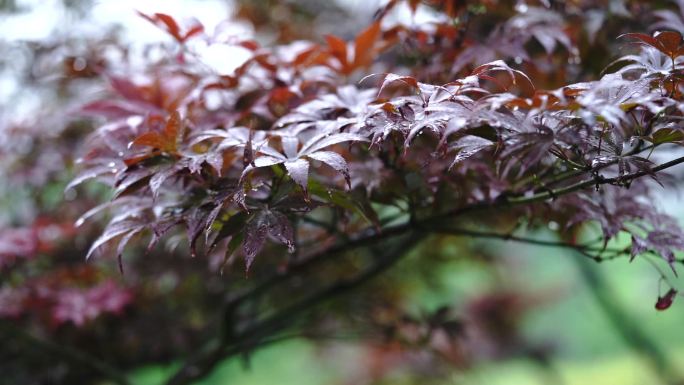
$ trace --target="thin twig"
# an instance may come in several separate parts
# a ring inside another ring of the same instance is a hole
[[[438,227],[434,227],[428,230],[435,233],[456,236],[462,236],[472,238],[481,238],[496,239],[504,241],[510,241],[535,245],[540,246],[567,248],[577,250],[600,252],[624,252],[624,249],[611,249],[598,246],[591,246],[593,242],[582,244],[575,244],[559,241],[550,241],[524,237],[503,233],[479,231],[459,228]]]

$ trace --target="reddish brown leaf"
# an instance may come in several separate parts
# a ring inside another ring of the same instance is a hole
[[[388,102],[387,102],[383,104],[381,108],[388,113],[398,113],[398,111],[396,107],[392,104]]]
[[[156,13],[152,15],[148,15],[140,12],[138,12],[139,15],[158,27],[164,30],[176,40],[180,43],[183,43],[193,36],[200,34],[204,31],[204,27],[200,22],[196,22],[183,33],[181,28],[172,16],[162,13]]]
[[[155,13],[155,18],[160,21],[166,26],[169,33],[174,37],[179,40],[181,40],[180,29],[178,25],[174,19],[170,16],[166,14],[160,13]]]
[[[187,31],[183,37],[183,41],[187,40],[191,37],[200,34],[205,31],[204,30],[204,26],[202,24],[198,23],[192,27]]]
[[[314,64],[317,60],[316,60],[322,53],[319,45],[313,45],[312,46],[304,50],[298,54],[295,58],[292,63],[295,66],[306,66],[310,64]]]
[[[638,40],[640,42],[650,46],[658,50],[668,56],[674,58],[681,55],[684,50],[681,46],[682,40],[681,33],[672,31],[663,31],[661,32],[657,32],[650,36],[646,34],[638,33],[629,33],[619,36],[619,38],[626,37]]]
[[[635,39],[640,41],[655,48],[658,48],[659,44],[657,40],[651,36],[641,33],[627,33],[619,36],[618,38],[623,38],[623,37]]]
[[[358,68],[359,67],[368,65],[372,60],[373,56],[373,48],[380,34],[381,29],[379,21],[376,21],[368,28],[359,34],[355,39],[354,58],[353,66]]]
[[[177,111],[173,111],[167,121],[164,128],[161,133],[154,131],[144,133],[133,140],[131,145],[136,145],[152,147],[168,153],[177,153],[178,138],[181,130],[181,119],[180,115]]]
[[[124,159],[124,164],[129,167],[133,166],[147,159],[149,159],[157,154],[153,152],[145,154],[141,155],[138,155]]]
[[[655,309],[659,311],[662,311],[667,309],[670,308],[674,300],[674,299],[677,294],[677,290],[674,289],[670,289],[664,296],[658,298],[658,299],[655,305]]]
[[[654,33],[654,38],[659,42],[662,47],[662,51],[666,54],[671,57],[675,57],[680,47],[682,41],[682,37],[679,32],[669,31],[663,31]]]
[[[125,98],[131,100],[143,100],[144,98],[143,90],[139,86],[128,80],[124,78],[115,76],[110,76],[109,79],[111,87],[118,93]]]
[[[343,67],[347,67],[348,63],[347,44],[345,41],[333,35],[326,35],[325,38],[327,42],[330,49],[331,54],[340,61]]]
[[[241,42],[240,41],[239,46],[240,46],[247,49],[253,51],[257,51],[255,50],[259,49],[259,43],[253,40],[245,40]]]
[[[419,4],[420,4],[420,0],[409,0],[409,6],[413,14],[414,13],[415,13]]]
[[[132,142],[133,145],[146,146],[161,149],[164,147],[165,143],[164,139],[160,133],[154,132],[147,132],[135,138]]]

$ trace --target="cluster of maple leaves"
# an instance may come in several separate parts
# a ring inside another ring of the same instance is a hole
[[[616,177],[616,182],[595,191],[589,189],[547,201],[538,209],[558,218],[563,229],[591,222],[600,222],[606,243],[622,231],[633,235],[632,256],[654,250],[673,265],[674,251],[682,247],[678,230],[643,198],[648,188],[631,176],[636,172],[658,179],[644,150],[683,140],[676,123],[681,111],[678,61],[681,56],[681,36],[678,31],[622,35],[626,44],[630,39],[644,43],[637,54],[619,59],[627,64],[595,81],[570,84],[551,91],[537,90],[529,77],[500,59],[474,67],[463,76],[440,84],[422,83],[419,75],[386,73],[368,76],[357,83],[345,84],[350,76],[369,68],[375,59],[401,43],[401,34],[412,30],[407,25],[384,26],[381,17],[349,43],[334,36],[326,36],[325,44],[293,45],[267,49],[250,40],[229,41],[254,52],[232,75],[208,72],[186,51],[152,66],[145,81],[137,82],[110,73],[110,84],[119,97],[93,102],[82,108],[87,115],[107,117],[107,122],[92,134],[88,151],[83,158],[85,170],[70,187],[94,177],[112,184],[115,193],[112,201],[101,206],[115,213],[101,237],[95,241],[88,255],[110,240],[118,239],[118,256],[131,238],[146,231],[152,237],[150,247],[177,225],[184,223],[193,255],[202,234],[209,253],[218,246],[228,262],[234,254],[243,254],[248,268],[270,238],[294,253],[299,244],[320,241],[320,231],[303,231],[302,217],[316,216],[314,209],[322,205],[339,211],[347,222],[381,228],[381,218],[375,207],[408,200],[407,216],[426,218],[466,206],[533,194],[543,189],[562,188],[587,176]],[[199,23],[184,32],[169,15],[143,16],[168,31],[182,48],[194,39],[209,39]],[[566,35],[544,34],[551,26],[529,32],[549,52],[557,48],[554,40],[573,50]],[[558,177],[575,170],[575,176],[545,184],[545,177]],[[211,98],[219,98],[218,105],[209,107]],[[360,180],[371,174],[379,181]],[[458,64],[451,73],[464,72]],[[465,58],[471,46],[460,53]]]

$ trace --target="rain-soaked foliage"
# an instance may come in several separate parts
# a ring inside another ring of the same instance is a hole
[[[464,239],[499,239],[569,249],[594,261],[649,259],[668,288],[652,296],[658,310],[670,308],[678,292],[667,277],[678,272],[684,236],[677,222],[656,206],[656,191],[677,188],[678,179],[667,171],[684,161],[680,148],[684,143],[684,8],[682,3],[629,1],[435,1],[393,0],[385,3],[362,28],[339,36],[295,28],[282,20],[311,20],[317,2],[243,2],[236,15],[271,37],[235,35],[219,28],[211,31],[189,15],[139,14],[169,35],[168,41],[150,45],[144,53],[131,53],[113,37],[36,49],[35,55],[51,62],[68,104],[33,124],[6,128],[7,143],[28,136],[28,151],[7,150],[8,179],[40,191],[47,181],[64,189],[67,199],[55,204],[36,198],[43,212],[0,232],[0,317],[24,323],[27,343],[39,332],[85,350],[67,350],[61,366],[86,368],[79,375],[127,383],[118,369],[182,356],[187,359],[167,383],[185,384],[208,375],[220,360],[251,351],[289,332],[314,339],[333,330],[364,330],[368,349],[377,359],[364,383],[381,380],[391,364],[378,362],[391,356],[418,376],[437,377],[448,367],[464,368],[475,360],[530,353],[534,349],[519,338],[517,320],[534,301],[510,290],[485,294],[464,307],[445,306],[420,316],[406,313],[400,276],[383,280],[377,277],[411,252],[418,254],[412,274],[429,276],[443,258],[433,245],[456,244],[466,257],[493,264],[497,258],[469,248]],[[63,384],[79,376],[34,356],[14,366],[18,378],[43,375],[16,369],[35,364],[48,369],[42,374]],[[202,53],[215,48],[236,65],[227,73],[205,63]],[[67,91],[78,84],[100,90],[85,97]],[[545,241],[529,235],[550,228],[557,240]],[[106,347],[86,342],[106,337]],[[466,338],[465,330],[475,331],[481,338]]]

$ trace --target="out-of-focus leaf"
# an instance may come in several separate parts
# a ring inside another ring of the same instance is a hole
[[[148,146],[168,153],[176,153],[178,148],[179,136],[181,132],[181,118],[179,112],[174,110],[169,117],[162,132],[151,131],[144,133],[133,140],[132,145]]]
[[[356,37],[354,45],[354,60],[353,65],[356,67],[367,66],[373,58],[373,48],[381,32],[380,21],[376,21],[369,27],[362,32]]]

